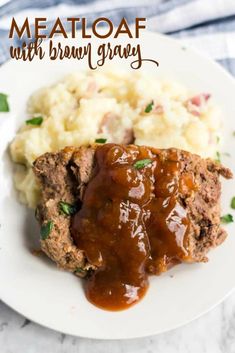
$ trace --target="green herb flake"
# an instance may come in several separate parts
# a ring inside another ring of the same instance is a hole
[[[43,121],[43,117],[39,116],[37,117],[35,117],[31,119],[26,120],[26,124],[28,125],[32,125],[39,126],[41,125]]]
[[[40,218],[39,211],[38,207],[36,207],[35,212],[34,214],[36,219],[39,220]]]
[[[233,131],[233,135],[235,138],[235,131]]]
[[[227,214],[225,215],[220,218],[222,223],[226,224],[231,223],[234,221],[233,218],[233,216],[231,214]]]
[[[105,138],[99,138],[95,140],[95,143],[106,143],[107,139]]]
[[[216,157],[215,160],[217,163],[221,163],[221,156],[220,152],[217,151],[216,153]]]
[[[231,154],[227,152],[224,152],[223,155],[227,157],[231,157]]]
[[[46,240],[51,232],[54,224],[53,221],[48,221],[48,222],[42,225],[40,233],[41,237],[42,240]]]
[[[8,100],[7,99],[7,95],[3,93],[0,93],[0,112],[9,112],[10,109],[9,108]]]
[[[74,271],[74,273],[80,275],[82,277],[87,279],[87,278],[91,277],[92,273],[93,275],[93,270],[91,268],[87,269],[84,269],[80,267],[77,267]]]
[[[145,113],[150,113],[148,112],[152,111],[154,103],[153,99],[146,107],[145,109]]]
[[[85,274],[87,271],[81,268],[82,267],[77,267],[74,272],[76,273]]]
[[[77,211],[77,207],[74,205],[67,203],[63,201],[60,201],[59,203],[59,207],[60,211],[64,213],[66,215],[74,215]]]
[[[141,169],[148,165],[148,164],[152,163],[152,160],[150,159],[143,159],[141,160],[140,160],[134,163],[134,168],[137,169]]]
[[[231,204],[230,205],[232,209],[235,209],[235,198],[234,196],[231,200]]]
[[[221,143],[220,142],[220,137],[218,136],[217,135],[216,140],[217,144]]]

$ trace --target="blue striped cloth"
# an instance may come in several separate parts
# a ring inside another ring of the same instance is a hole
[[[98,17],[109,17],[116,26],[124,16],[130,24],[137,17],[147,17],[147,29],[169,34],[171,36],[179,38],[183,43],[193,46],[219,62],[228,70],[235,75],[235,0],[127,0],[32,0],[0,0],[0,64],[4,63],[9,57],[9,45],[8,34],[12,16],[16,18],[18,23],[27,16],[32,24],[34,17],[47,17],[51,25],[56,17],[64,18],[69,17],[86,17],[89,25]]]

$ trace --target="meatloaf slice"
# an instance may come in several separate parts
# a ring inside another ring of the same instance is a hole
[[[232,178],[232,174],[230,170],[215,162],[209,159],[202,159],[198,156],[182,152],[182,160],[185,172],[191,172],[194,176],[195,184],[199,187],[197,191],[192,194],[188,197],[182,198],[182,201],[185,205],[188,211],[188,216],[190,220],[190,247],[191,261],[200,262],[204,262],[208,261],[206,254],[210,249],[219,245],[225,240],[227,234],[223,228],[221,228],[220,220],[221,212],[220,206],[221,186],[219,178],[220,175],[228,179]]]
[[[41,225],[45,225],[49,222],[53,222],[53,226],[49,236],[45,240],[41,239],[41,245],[42,249],[52,260],[56,262],[58,266],[64,269],[75,273],[80,276],[86,275],[86,270],[92,267],[87,262],[82,251],[79,250],[74,244],[70,232],[70,227],[71,217],[62,213],[59,206],[61,201],[65,202],[72,205],[76,204],[81,197],[85,185],[89,180],[92,169],[94,153],[94,149],[83,147],[77,149],[72,147],[68,147],[57,153],[47,153],[38,158],[34,164],[33,170],[38,179],[41,186],[42,194],[41,201],[36,210],[36,217]]]
[[[95,163],[95,154],[96,146],[92,147],[68,147],[56,153],[47,153],[38,158],[34,163],[33,170],[40,183],[42,191],[42,197],[37,209],[37,217],[41,225],[45,225],[48,221],[53,222],[53,227],[49,236],[45,239],[41,239],[42,250],[60,267],[75,273],[80,276],[84,276],[89,269],[95,268],[88,263],[83,251],[79,250],[74,243],[70,230],[72,217],[61,213],[59,205],[61,201],[74,205],[79,199],[82,204],[83,193],[92,176]],[[181,163],[181,173],[189,173],[193,174],[197,189],[191,194],[184,193],[180,195],[180,202],[183,207],[187,209],[187,213],[190,221],[190,231],[188,247],[189,257],[183,261],[190,262],[203,262],[207,261],[206,253],[212,248],[222,243],[226,236],[226,232],[220,227],[220,201],[221,187],[219,179],[220,174],[226,178],[231,178],[232,174],[230,170],[215,162],[209,159],[203,159],[196,155],[183,151],[174,149],[162,150],[158,150],[150,148],[153,153],[161,154],[166,159],[172,152],[176,152]],[[154,266],[149,268],[149,272],[158,274],[168,268],[160,269]]]
[[[207,254],[209,250],[219,245],[225,240],[227,233],[221,226],[220,218],[221,214],[220,202],[221,190],[220,175],[227,179],[232,178],[232,172],[220,164],[210,159],[204,159],[197,155],[184,151],[178,150],[178,155],[181,165],[181,176],[192,175],[196,188],[193,192],[189,193],[185,190],[178,196],[180,204],[187,210],[187,216],[189,220],[189,231],[187,243],[188,256],[182,259],[178,262],[185,262],[189,263],[198,262],[208,262]],[[168,269],[167,265],[160,263],[156,263],[156,266],[149,266],[149,272],[153,274],[160,274]],[[165,149],[160,152],[166,160],[170,158],[171,152],[175,149]]]

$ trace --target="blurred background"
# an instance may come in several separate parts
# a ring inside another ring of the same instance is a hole
[[[119,23],[121,18],[125,17],[130,24],[138,17],[147,17],[147,29],[164,33],[182,40],[184,43],[192,45],[212,58],[220,62],[226,69],[235,75],[235,0],[127,0],[11,0],[0,0],[0,64],[4,63],[9,57],[9,45],[8,34],[12,16],[16,18],[17,22],[28,17],[32,24],[35,17],[47,17],[50,26],[56,17],[64,18],[69,17],[86,17],[89,26],[95,18],[104,16],[110,18],[115,25]]]
[[[0,0],[0,65],[9,60],[9,45],[8,34],[12,16],[18,21],[27,17],[32,24],[35,17],[47,17],[50,25],[55,18],[78,17],[86,17],[89,24],[98,17],[107,17],[117,25],[124,16],[130,24],[138,17],[147,17],[147,30],[162,32],[178,39],[187,45],[192,46],[218,62],[233,75],[235,75],[235,0],[83,0]],[[0,301],[0,353],[43,353],[47,352],[72,353],[115,353],[119,352],[162,353],[201,353],[235,353],[235,296],[234,294],[223,303],[206,315],[183,328],[157,336],[143,339],[124,341],[99,341],[77,338],[49,330],[31,322],[13,311]]]

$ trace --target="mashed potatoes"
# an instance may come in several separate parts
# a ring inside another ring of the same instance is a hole
[[[217,149],[218,131],[220,127],[220,112],[213,104],[209,94],[197,94],[190,92],[183,86],[175,82],[161,81],[140,72],[127,72],[110,68],[105,70],[73,73],[51,87],[42,88],[31,97],[28,103],[28,112],[30,117],[39,116],[43,117],[42,125],[23,125],[9,148],[13,161],[24,165],[17,170],[15,176],[16,187],[20,192],[20,200],[31,207],[35,207],[39,196],[39,191],[30,166],[37,157],[46,152],[55,151],[69,145],[78,146],[94,143],[96,139],[105,139],[109,142],[126,143],[133,141],[135,144],[153,146],[159,148],[165,148],[174,147],[186,150],[203,156],[214,157]]]

